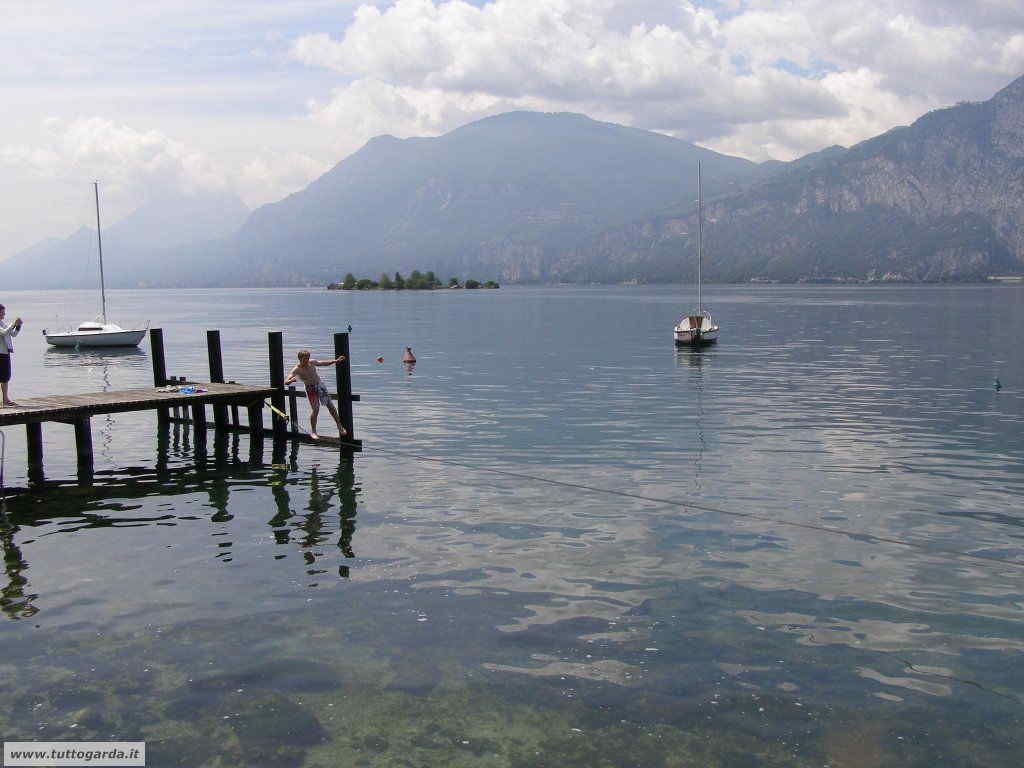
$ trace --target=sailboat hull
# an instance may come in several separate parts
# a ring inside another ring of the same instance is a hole
[[[146,329],[131,330],[83,332],[71,332],[56,334],[46,334],[46,340],[48,344],[58,347],[131,347],[138,346],[146,333]]]
[[[674,334],[675,344],[679,346],[702,346],[716,343],[718,339],[718,328],[706,331],[698,331],[693,329],[683,330],[675,329]]]

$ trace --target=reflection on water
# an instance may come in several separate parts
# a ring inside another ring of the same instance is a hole
[[[481,306],[464,296],[336,296],[313,292],[180,293],[174,306],[224,330],[227,375],[255,383],[265,377],[265,337],[246,342],[263,323],[290,328],[287,343],[322,343],[330,328],[305,325],[311,316],[355,318],[352,352],[365,452],[352,459],[328,448],[209,434],[205,443],[179,424],[161,430],[145,415],[113,416],[109,450],[88,487],[73,484],[74,453],[57,425],[46,430],[49,481],[7,500],[0,527],[5,573],[0,599],[5,688],[0,729],[27,739],[146,740],[149,765],[225,766],[447,765],[542,766],[1018,766],[1021,751],[1024,635],[1019,495],[1024,489],[1023,415],[1010,382],[1024,381],[1021,353],[999,335],[1024,315],[1009,293],[888,291],[756,290],[723,288],[719,313],[731,315],[729,342],[707,350],[673,350],[662,332],[678,308],[668,289],[511,290]],[[90,389],[147,385],[150,373],[145,355],[93,361],[40,351],[40,378]],[[431,364],[415,374],[374,364],[378,352],[405,342],[412,327]],[[189,348],[190,327],[167,334],[170,365],[176,373],[202,374],[206,350]],[[991,347],[963,332],[965,316],[992,327]],[[990,389],[994,359],[1005,389]]]

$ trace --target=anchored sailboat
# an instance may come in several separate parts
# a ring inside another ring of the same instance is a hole
[[[696,311],[683,316],[674,329],[674,340],[677,345],[697,346],[714,343],[718,340],[719,326],[714,323],[709,312],[702,307],[702,258],[703,206],[701,172],[701,166],[698,160],[698,237],[697,292],[698,306]]]
[[[44,329],[43,333],[48,344],[59,347],[133,347],[138,345],[148,329],[123,329],[118,325],[107,321],[102,243],[98,194],[98,181],[94,183],[100,274],[102,313],[102,323],[94,321],[86,321],[81,323],[74,329],[59,333],[51,333]]]

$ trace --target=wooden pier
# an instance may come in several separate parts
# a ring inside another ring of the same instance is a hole
[[[196,452],[206,452],[207,406],[212,409],[214,431],[219,432],[249,433],[254,442],[271,435],[276,443],[290,440],[337,446],[342,450],[361,451],[362,441],[355,439],[352,404],[361,398],[352,394],[348,333],[334,334],[335,356],[345,355],[345,360],[335,366],[337,389],[338,414],[348,436],[336,441],[315,441],[298,428],[298,399],[305,395],[284,384],[283,336],[281,332],[268,332],[269,387],[225,382],[219,331],[207,331],[209,381],[196,381],[193,377],[167,376],[162,329],[156,328],[149,331],[154,386],[120,391],[48,396],[22,399],[19,406],[0,409],[0,427],[25,425],[29,479],[42,479],[44,458],[42,425],[47,422],[74,425],[79,478],[89,481],[93,471],[93,452],[90,420],[94,415],[155,410],[159,424],[177,423],[190,424],[194,430]],[[268,398],[278,412],[290,414],[287,420],[270,408],[271,422],[269,431],[264,428],[263,413]],[[248,415],[244,423],[239,416],[243,407]],[[174,391],[185,387],[192,391]],[[324,412],[320,419],[331,417]]]

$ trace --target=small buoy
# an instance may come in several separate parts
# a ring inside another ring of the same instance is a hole
[[[376,358],[376,362],[381,363],[385,362],[383,356],[379,356],[381,357]]]
[[[407,346],[401,360],[403,363],[412,364],[416,364],[416,359],[412,352],[411,347]]]
[[[998,377],[994,379],[994,387],[997,391],[1001,389],[1002,387],[1001,383]]]

